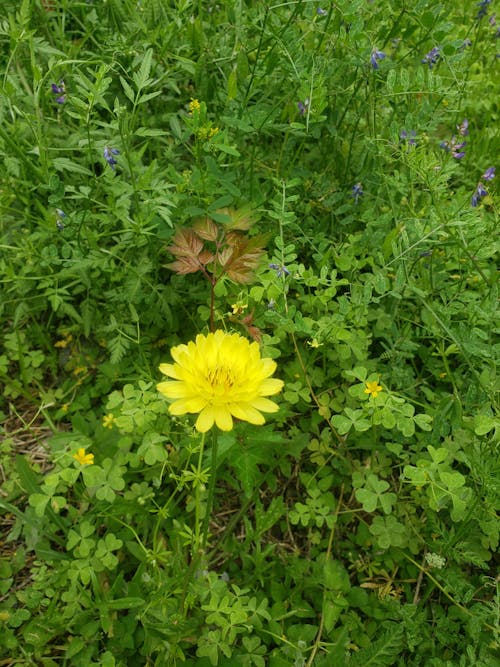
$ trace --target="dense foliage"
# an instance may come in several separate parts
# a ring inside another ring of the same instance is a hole
[[[2,73],[0,140],[1,419],[0,664],[34,666],[336,666],[493,667],[500,660],[500,584],[498,568],[500,478],[498,396],[497,182],[500,42],[494,1],[340,0],[334,3],[162,0],[4,0],[0,31]],[[246,365],[237,377],[254,382],[244,421],[220,419],[225,431],[196,432],[194,415],[169,412],[169,402],[155,387],[163,378],[158,365],[172,363],[171,350],[213,330],[228,330],[257,343],[267,369],[275,368],[278,411],[259,424],[263,377]]]

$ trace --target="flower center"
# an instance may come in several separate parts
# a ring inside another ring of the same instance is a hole
[[[223,394],[227,391],[232,388],[235,382],[234,375],[232,369],[226,366],[217,366],[208,370],[207,377],[208,382],[215,394]]]

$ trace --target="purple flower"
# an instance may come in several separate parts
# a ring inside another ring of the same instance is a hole
[[[436,46],[431,49],[424,57],[421,62],[425,64],[428,64],[430,69],[432,69],[432,66],[437,63],[440,58],[440,49]]]
[[[486,196],[488,193],[486,189],[483,184],[479,182],[471,200],[471,206],[476,208],[482,198]]]
[[[59,231],[63,231],[65,227],[64,222],[63,224],[63,219],[67,217],[65,213],[62,209],[56,208],[56,226]]]
[[[103,153],[105,159],[112,169],[115,170],[116,168],[117,160],[113,157],[120,154],[120,152],[118,149],[106,146],[105,147]]]
[[[481,20],[487,13],[488,9],[487,9],[490,4],[491,4],[491,0],[482,0],[475,5],[479,7],[479,8],[478,12],[476,16],[476,20]]]
[[[468,47],[472,46],[472,41],[469,39],[465,39],[462,44],[461,46],[461,50],[463,50]]]
[[[402,129],[400,133],[400,139],[403,141],[407,141],[408,145],[416,145],[416,131],[412,130],[409,132],[406,131],[406,129]]]
[[[317,15],[322,16],[328,15],[326,14],[329,13],[325,10],[321,8],[317,8]]]
[[[438,145],[447,152],[451,152],[452,156],[456,159],[462,159],[465,155],[465,151],[461,150],[465,147],[466,143],[465,141],[458,143],[455,136],[452,136],[451,141],[443,141]]]
[[[458,130],[461,136],[468,136],[469,133],[468,128],[468,120],[464,119],[461,124],[457,126],[457,130]]]
[[[354,199],[354,203],[357,204],[359,200],[359,199],[364,193],[362,186],[363,185],[359,182],[352,187],[352,195]]]
[[[386,57],[385,53],[375,48],[372,51],[370,58],[371,66],[372,64],[373,69],[377,69],[379,68],[378,61],[382,60]]]
[[[495,176],[495,167],[489,167],[485,172],[482,177],[484,180],[488,181],[492,180]]]
[[[308,110],[310,101],[309,98],[305,98],[304,102],[298,101],[297,106],[299,110],[300,115],[303,116],[307,111]]]
[[[268,267],[274,270],[275,270],[278,278],[284,276],[288,276],[290,275],[290,271],[283,265],[279,265],[275,263],[270,263]]]
[[[64,104],[66,100],[66,94],[65,83],[61,78],[58,85],[54,83],[51,84],[52,93],[59,96],[54,100],[59,104]]]

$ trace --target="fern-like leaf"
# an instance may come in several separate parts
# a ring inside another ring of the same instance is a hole
[[[392,624],[390,629],[385,631],[383,635],[370,646],[362,649],[351,656],[346,663],[346,667],[390,667],[395,664],[395,659],[401,652],[404,646],[403,637],[403,630],[401,625]]]

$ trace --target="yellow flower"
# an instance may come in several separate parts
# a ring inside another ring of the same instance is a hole
[[[364,393],[371,395],[375,399],[379,393],[383,390],[382,386],[379,385],[377,381],[373,381],[371,382],[366,382],[366,387],[364,391]]]
[[[61,348],[66,348],[73,338],[71,334],[67,334],[65,338],[54,343],[54,347]]]
[[[242,302],[239,301],[231,305],[233,315],[241,315],[248,307],[248,305]]]
[[[109,412],[109,414],[104,416],[102,422],[104,427],[107,428],[113,428],[114,418],[113,414]]]
[[[82,465],[90,465],[94,464],[94,456],[92,453],[86,454],[85,448],[81,448],[72,456],[76,461]]]
[[[197,112],[199,111],[201,107],[200,102],[196,99],[191,98],[191,100],[189,104],[189,111],[192,116],[195,111]]]
[[[270,377],[276,369],[276,364],[271,358],[261,358],[258,344],[247,340],[238,334],[231,334],[218,330],[207,335],[199,334],[194,341],[174,347],[171,351],[175,364],[161,364],[159,368],[163,374],[175,379],[158,383],[157,388],[164,396],[175,401],[168,407],[171,414],[199,413],[195,426],[198,431],[206,433],[215,423],[223,432],[233,429],[233,417],[259,426],[265,421],[261,412],[272,413],[278,411],[278,405],[264,397],[278,393],[283,388],[284,381]]]

